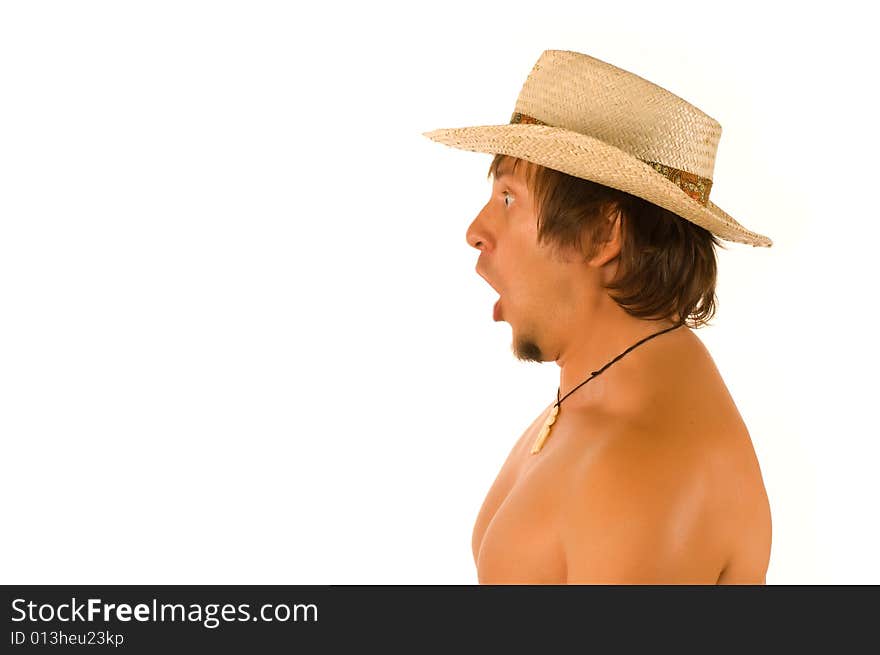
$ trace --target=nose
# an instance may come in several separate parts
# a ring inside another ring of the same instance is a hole
[[[483,219],[485,207],[475,218],[467,229],[466,236],[467,243],[471,246],[482,251],[491,243],[491,236],[485,228]]]

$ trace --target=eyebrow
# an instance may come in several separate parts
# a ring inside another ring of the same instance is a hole
[[[513,170],[508,167],[498,168],[497,174],[492,178],[496,181],[506,177],[513,177]]]

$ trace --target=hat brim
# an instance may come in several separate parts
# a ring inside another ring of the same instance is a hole
[[[651,166],[622,150],[593,137],[562,128],[531,124],[505,124],[438,129],[422,134],[432,140],[458,149],[491,154],[503,154],[518,158],[629,193],[666,209],[708,230],[722,239],[762,247],[772,247],[772,240],[768,237],[749,230],[711,201],[704,206]]]

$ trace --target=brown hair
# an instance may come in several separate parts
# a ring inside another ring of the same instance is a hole
[[[512,158],[514,171],[520,163],[527,164],[526,178],[537,216],[538,230],[537,243],[551,245],[557,253],[577,251],[588,261],[596,254],[597,248],[608,236],[610,212],[619,211],[622,244],[616,278],[605,287],[616,302],[630,315],[642,318],[667,319],[696,328],[706,325],[715,313],[717,304],[715,292],[717,271],[716,253],[713,246],[726,247],[711,232],[667,210],[631,194],[513,157],[497,154],[492,161],[487,177],[495,177],[502,160]]]

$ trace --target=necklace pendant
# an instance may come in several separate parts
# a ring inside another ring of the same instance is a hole
[[[555,405],[547,417],[531,449],[531,454],[537,454],[543,447],[543,445],[550,433],[552,424],[554,424],[559,411],[559,405]]]

